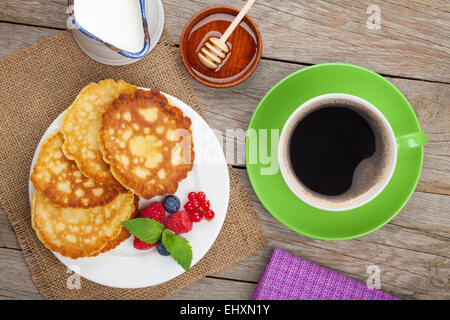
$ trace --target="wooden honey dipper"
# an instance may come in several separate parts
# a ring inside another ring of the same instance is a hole
[[[229,50],[228,46],[226,45],[226,41],[242,20],[255,1],[256,0],[249,0],[244,6],[221,37],[220,39],[216,37],[212,37],[208,39],[198,53],[198,57],[200,62],[206,67],[212,69],[216,69],[222,62]]]

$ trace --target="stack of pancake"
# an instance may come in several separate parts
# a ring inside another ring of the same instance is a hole
[[[48,248],[70,258],[94,256],[114,248],[130,236],[127,231],[120,222],[137,217],[139,197],[150,199],[155,196],[175,193],[179,182],[185,178],[193,166],[194,154],[190,119],[184,116],[181,110],[171,105],[158,90],[143,91],[123,81],[103,80],[98,83],[92,83],[83,88],[64,116],[60,131],[53,133],[43,143],[31,176],[31,180],[35,188],[31,207],[32,225],[42,243]]]

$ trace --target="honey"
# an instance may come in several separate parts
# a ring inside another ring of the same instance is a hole
[[[258,39],[252,28],[243,20],[230,36],[226,43],[230,51],[223,60],[216,70],[209,69],[202,65],[198,59],[198,53],[205,43],[211,37],[215,37],[220,38],[236,16],[228,13],[214,13],[199,20],[191,29],[188,35],[186,46],[187,59],[194,74],[203,80],[214,83],[221,84],[233,82],[240,78],[244,77],[245,75],[254,64],[258,56]]]

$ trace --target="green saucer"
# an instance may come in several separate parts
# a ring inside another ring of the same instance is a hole
[[[360,237],[379,228],[391,220],[404,206],[414,191],[420,175],[423,159],[423,147],[399,149],[396,167],[391,180],[382,192],[373,200],[358,208],[342,212],[330,212],[311,207],[300,200],[293,194],[285,183],[279,170],[275,175],[262,175],[260,170],[270,166],[265,160],[261,161],[260,156],[249,158],[249,139],[246,141],[246,159],[249,178],[257,196],[268,211],[284,225],[297,232],[313,238],[328,240],[340,240]],[[353,65],[332,63],[313,66],[296,72],[283,79],[268,92],[255,110],[249,125],[249,129],[267,129],[270,142],[270,129],[281,129],[293,111],[306,101],[317,96],[330,93],[341,93],[350,94],[365,99],[379,109],[390,123],[396,137],[403,136],[421,131],[419,123],[413,110],[406,99],[396,87],[383,77],[369,70]],[[271,150],[269,142],[267,149]]]

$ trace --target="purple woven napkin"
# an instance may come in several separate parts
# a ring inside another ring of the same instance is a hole
[[[275,248],[270,260],[257,286],[252,298],[254,300],[401,300],[377,289],[369,289],[366,284],[351,279],[338,273],[325,268],[296,256],[279,248]]]

